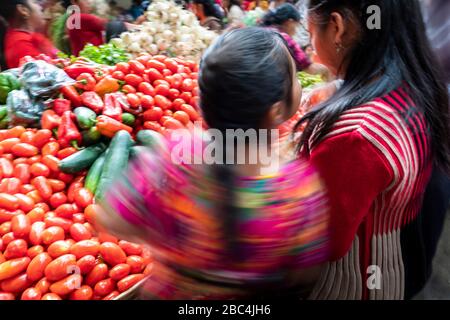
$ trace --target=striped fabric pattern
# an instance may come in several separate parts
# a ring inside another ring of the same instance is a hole
[[[430,176],[432,163],[428,128],[424,117],[403,89],[398,89],[383,97],[345,112],[324,139],[319,142],[315,141],[316,134],[311,137],[311,154],[323,142],[330,138],[351,132],[356,132],[366,139],[379,153],[384,162],[392,172],[392,180],[389,186],[374,199],[372,206],[359,227],[351,248],[347,254],[339,260],[329,263],[310,299],[403,299],[405,294],[405,268],[402,256],[401,232],[403,227],[415,220],[421,207],[423,194]],[[369,266],[378,266],[381,271],[381,285],[379,289],[369,290],[367,283]]]

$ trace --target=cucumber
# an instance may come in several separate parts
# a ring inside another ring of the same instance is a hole
[[[88,147],[64,159],[59,162],[59,168],[62,172],[67,173],[76,173],[81,171],[91,166],[98,157],[105,151],[106,147],[105,143],[101,143]]]
[[[150,147],[152,147],[156,145],[160,145],[162,143],[163,137],[162,135],[152,130],[142,130],[137,133],[136,137],[138,142],[145,146]]]
[[[95,112],[92,110],[86,107],[77,107],[74,111],[77,121],[78,124],[81,129],[89,129],[95,125],[97,116]]]
[[[99,181],[102,171],[106,155],[106,151],[100,155],[95,161],[89,170],[89,171],[86,177],[85,184],[85,188],[86,188],[93,194],[95,194]]]
[[[106,154],[102,172],[100,178],[95,194],[96,200],[102,200],[107,189],[113,185],[115,179],[117,179],[124,171],[127,167],[130,153],[130,149],[132,145],[132,140],[130,135],[126,130],[122,130],[117,132],[111,141],[110,146]]]

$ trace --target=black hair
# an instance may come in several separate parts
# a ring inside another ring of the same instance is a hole
[[[229,5],[227,9],[229,9],[234,5],[235,5],[239,7],[241,7],[241,0],[227,0],[229,1]]]
[[[261,24],[263,26],[270,26],[274,25],[278,26],[291,19],[295,21],[299,22],[301,18],[300,14],[297,9],[291,3],[286,3],[270,11],[263,16]]]
[[[8,25],[8,21],[14,17],[16,10],[17,5],[23,5],[29,7],[28,0],[6,0],[1,2],[0,9],[0,16],[3,17],[3,20],[0,20],[0,65],[2,70],[7,69],[4,50],[4,40],[6,32]]]
[[[308,141],[317,127],[318,132],[316,141],[321,141],[344,111],[363,104],[385,95],[401,86],[406,84],[406,90],[418,109],[423,112],[430,130],[434,157],[438,164],[448,171],[450,167],[450,139],[448,94],[440,68],[426,36],[420,5],[417,0],[311,0],[309,4],[309,14],[311,19],[320,26],[327,26],[331,12],[338,12],[348,21],[356,21],[359,39],[349,51],[344,62],[347,66],[343,86],[328,100],[319,105],[301,119],[297,126],[307,123],[298,148],[308,150]],[[366,12],[369,5],[377,5],[381,10],[382,29],[370,29],[366,27],[368,16]]]
[[[293,75],[294,69],[292,61],[284,39],[276,32],[269,29],[253,27],[233,30],[219,37],[205,52],[200,64],[199,76],[200,104],[204,119],[210,128],[220,130],[225,138],[229,138],[226,134],[226,129],[260,129],[263,120],[274,103],[281,101],[286,101],[287,105],[291,105]],[[223,215],[226,240],[229,246],[229,251],[236,259],[234,231],[237,209],[234,205],[234,175],[230,165],[214,165],[213,171],[219,184],[221,199],[217,210]],[[227,142],[223,140],[223,155],[225,164]]]
[[[215,6],[213,0],[193,0],[193,3],[197,4],[201,4],[203,7],[203,11],[204,9],[205,16],[210,17],[210,16],[218,18],[220,21],[221,17],[221,16]]]

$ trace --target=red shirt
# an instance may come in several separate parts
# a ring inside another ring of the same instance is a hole
[[[80,28],[72,28],[68,29],[69,38],[72,54],[78,56],[80,51],[83,49],[86,44],[90,43],[96,46],[100,45],[104,43],[103,34],[102,32],[106,29],[106,25],[107,21],[94,15],[90,14],[86,14],[82,13],[80,16]]]
[[[56,57],[57,49],[53,45],[50,40],[40,33],[34,33],[22,30],[14,29],[9,28],[5,34],[4,43],[4,54],[6,63],[8,68],[15,68],[19,66],[20,59],[28,55],[33,57],[43,53],[52,57]]]

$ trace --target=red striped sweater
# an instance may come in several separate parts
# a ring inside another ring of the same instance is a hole
[[[332,262],[328,263],[322,277],[313,291],[311,298],[318,299],[403,299],[405,295],[405,262],[403,248],[407,240],[402,235],[403,229],[414,222],[421,207],[424,192],[430,176],[432,164],[428,127],[423,115],[403,90],[398,89],[383,97],[345,112],[324,139],[314,144],[314,134],[310,141],[310,158],[321,174],[328,188],[331,205],[332,235]],[[374,270],[381,271],[378,278],[370,277]]]

